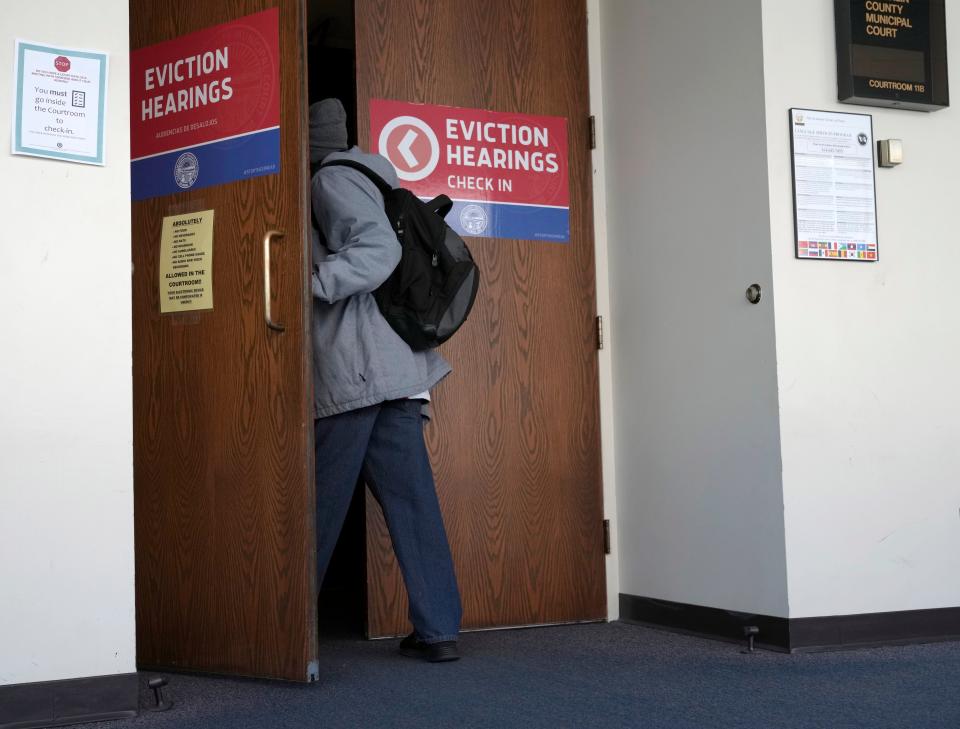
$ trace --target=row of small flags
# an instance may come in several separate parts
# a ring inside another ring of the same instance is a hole
[[[799,241],[798,257],[815,258],[839,258],[869,260],[877,260],[877,243],[847,243],[812,241]]]

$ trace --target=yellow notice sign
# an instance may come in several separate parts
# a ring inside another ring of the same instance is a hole
[[[214,210],[206,210],[163,218],[160,254],[159,279],[160,307],[162,313],[213,309],[212,267]]]

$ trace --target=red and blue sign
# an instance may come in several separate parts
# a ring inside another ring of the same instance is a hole
[[[565,118],[371,99],[371,140],[375,151],[388,158],[395,167],[401,184],[425,200],[446,193],[455,203],[446,221],[460,235],[569,242],[569,192],[567,126]]]
[[[132,199],[139,200],[265,175],[280,172],[280,90],[279,9],[275,8],[131,52],[131,121]]]

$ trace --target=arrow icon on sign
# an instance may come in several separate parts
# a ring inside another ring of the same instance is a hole
[[[392,162],[400,180],[415,181],[424,179],[431,175],[436,168],[440,158],[440,144],[435,132],[426,122],[414,116],[402,115],[389,120],[379,132],[378,152]],[[415,154],[413,148],[415,144],[417,149]]]
[[[418,166],[419,162],[416,156],[412,153],[411,148],[412,144],[417,140],[418,133],[411,129],[408,130],[398,145],[397,150],[403,158],[406,163],[409,167],[414,168]]]

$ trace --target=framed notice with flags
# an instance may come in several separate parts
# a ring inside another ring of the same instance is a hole
[[[853,262],[875,262],[879,259],[877,228],[874,165],[874,145],[871,115],[822,111],[790,108],[790,118],[793,179],[796,257],[803,259],[830,260]]]

